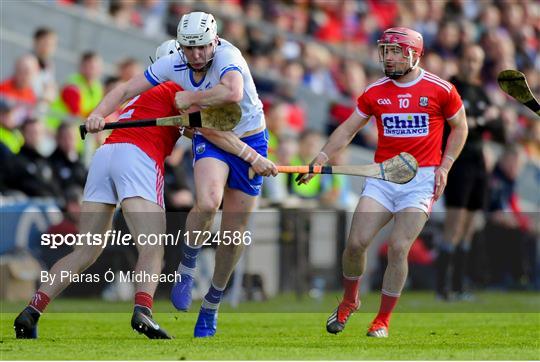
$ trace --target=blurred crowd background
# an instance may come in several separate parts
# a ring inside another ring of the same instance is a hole
[[[467,61],[464,50],[475,44],[482,48],[479,76],[489,103],[479,116],[487,171],[499,170],[491,178],[493,184],[505,183],[509,192],[490,192],[484,220],[502,211],[510,217],[492,218],[504,227],[532,237],[533,242],[517,253],[517,267],[496,280],[471,276],[477,285],[492,286],[538,287],[537,273],[538,215],[540,203],[540,120],[533,113],[502,93],[497,85],[496,76],[502,69],[519,69],[525,74],[533,93],[540,97],[540,2],[536,0],[291,0],[287,1],[237,0],[206,1],[124,0],[48,0],[38,5],[52,7],[59,12],[75,13],[89,21],[115,28],[119,34],[132,34],[154,40],[156,47],[163,39],[174,38],[181,14],[196,10],[211,11],[218,20],[218,35],[239,47],[251,68],[265,111],[267,126],[271,134],[269,157],[278,164],[307,164],[324,143],[326,136],[354,111],[356,99],[367,85],[382,76],[378,62],[376,41],[384,29],[393,26],[408,26],[424,34],[425,53],[420,66],[448,80],[456,77],[467,78]],[[103,60],[112,58],[102,48],[80,45],[84,51],[69,54],[77,59],[77,71],[71,74],[57,67],[58,45],[67,34],[60,32],[56,23],[45,18],[24,26],[31,29],[30,49],[9,65],[4,65],[0,81],[0,161],[4,167],[0,176],[0,191],[4,205],[48,198],[65,213],[60,232],[76,231],[78,209],[90,156],[106,137],[105,131],[84,143],[78,138],[77,127],[107,93],[116,85],[143,71],[149,65],[141,60],[154,53],[142,54],[137,48],[118,45],[116,65]],[[312,206],[352,212],[362,187],[357,178],[338,176],[321,177],[308,188],[297,188],[290,177],[281,175],[265,183],[261,206],[295,208]],[[166,161],[165,196],[167,211],[190,210],[194,189],[191,167],[190,143],[183,140]],[[331,162],[344,164],[369,161],[377,141],[376,124],[371,123],[355,137],[351,148]],[[412,254],[423,268],[433,263],[438,230],[435,226]],[[324,103],[324,110],[312,118],[310,111]],[[515,244],[508,240],[500,247],[516,249]],[[15,245],[1,249],[0,253],[13,252]],[[435,211],[444,211],[444,201],[440,201]],[[431,222],[435,225],[443,219],[434,215]],[[482,234],[485,223],[478,226],[478,233]],[[112,114],[107,121],[115,121],[117,114]],[[1,17],[10,16],[6,9]]]

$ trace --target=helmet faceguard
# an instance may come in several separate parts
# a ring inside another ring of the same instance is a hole
[[[413,30],[402,27],[391,28],[386,30],[378,41],[379,61],[381,64],[385,75],[392,79],[398,78],[408,73],[417,67],[421,56],[423,55],[423,39],[421,34]],[[401,59],[395,60],[399,57]]]
[[[205,64],[202,68],[196,69],[189,63],[183,51],[181,55],[184,61],[193,72],[206,72],[211,65],[218,41],[217,30],[217,24],[212,14],[201,12],[193,12],[188,14],[183,15],[178,25],[177,32],[177,38],[178,42],[182,48],[187,47],[195,47],[206,46],[210,44],[213,46],[212,55],[209,59],[205,59]]]

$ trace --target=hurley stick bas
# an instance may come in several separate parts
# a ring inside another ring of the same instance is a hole
[[[498,84],[503,91],[527,107],[540,116],[540,105],[538,101],[534,96],[528,84],[525,76],[522,72],[515,70],[505,70],[500,72],[497,78]]]
[[[230,131],[238,124],[241,118],[242,114],[241,108],[237,103],[223,105],[205,108],[195,112],[176,116],[138,120],[114,122],[105,124],[104,129],[131,128],[140,127],[163,126],[178,126],[206,128],[215,129],[221,131]],[[87,133],[86,125],[79,125],[80,136],[84,140]]]
[[[399,184],[405,184],[414,178],[418,169],[418,164],[416,159],[409,153],[403,152],[395,156],[380,163],[376,163],[365,165],[359,165],[315,166],[311,165],[299,166],[277,166],[279,173],[300,173],[323,174],[338,174],[376,178]],[[254,171],[250,168],[250,179],[254,176]]]

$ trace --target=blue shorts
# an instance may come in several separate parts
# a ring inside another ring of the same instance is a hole
[[[192,143],[194,159],[194,163],[198,160],[203,158],[210,157],[221,160],[229,166],[229,175],[227,181],[227,186],[232,189],[236,189],[252,196],[259,196],[263,181],[263,177],[259,175],[250,180],[248,171],[251,165],[242,159],[221,149],[207,140],[205,137],[199,134],[195,134]],[[241,139],[244,142],[250,146],[263,157],[267,157],[268,145],[268,132],[265,130],[261,132]]]

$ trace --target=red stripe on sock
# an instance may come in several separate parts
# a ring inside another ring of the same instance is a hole
[[[151,310],[153,306],[153,297],[147,293],[143,292],[137,292],[135,295],[135,305],[137,305],[145,307]]]
[[[357,305],[359,300],[359,291],[360,281],[359,279],[353,280],[345,278],[343,278],[344,294],[343,300],[348,303],[355,305]]]
[[[399,297],[391,296],[381,293],[381,301],[380,308],[375,320],[381,322],[388,328],[389,325],[391,314],[393,310],[397,304]]]
[[[43,313],[48,304],[49,304],[50,300],[49,296],[48,296],[44,293],[40,291],[37,291],[34,295],[29,303],[29,305],[41,313]]]

